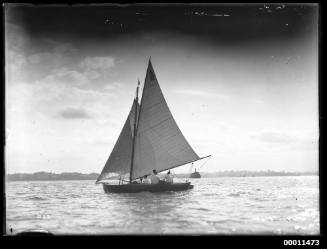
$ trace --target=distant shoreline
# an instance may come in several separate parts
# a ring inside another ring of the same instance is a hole
[[[99,175],[98,173],[92,173],[86,174],[74,172],[68,172],[56,174],[57,173],[43,172],[37,172],[33,173],[22,173],[6,174],[6,181],[51,181],[74,180],[96,180]],[[269,171],[231,171],[209,172],[200,172],[202,178],[225,177],[256,177],[279,176],[319,176],[319,172],[291,172],[277,171],[273,171],[267,170]],[[184,174],[175,174],[174,176],[177,178],[189,178],[190,174]]]

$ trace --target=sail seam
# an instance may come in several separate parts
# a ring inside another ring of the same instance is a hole
[[[149,110],[158,105],[165,102],[164,100],[161,101],[156,103],[152,105],[145,109],[148,110]]]
[[[168,118],[152,126],[145,130],[139,132],[138,134],[139,134],[149,131],[163,123],[169,120],[170,119],[174,118],[172,117],[168,117]]]

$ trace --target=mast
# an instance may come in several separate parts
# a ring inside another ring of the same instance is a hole
[[[135,115],[134,121],[133,138],[132,146],[131,161],[130,175],[129,180],[131,184],[132,181],[132,176],[133,168],[134,156],[135,140],[137,132],[137,113],[138,95],[139,87],[140,83],[138,79],[138,85],[136,91],[136,96]]]

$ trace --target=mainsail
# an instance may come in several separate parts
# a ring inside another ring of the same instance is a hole
[[[127,175],[130,173],[131,161],[131,156],[133,143],[135,112],[136,109],[139,110],[139,108],[135,108],[139,105],[134,98],[133,104],[127,119],[125,123],[117,141],[103,169],[100,175],[97,180],[97,182],[102,180],[111,178],[115,178],[119,175]]]
[[[138,178],[144,175],[149,175],[155,168],[158,172],[188,163],[199,159],[199,157],[194,151],[189,144],[178,127],[169,109],[161,90],[152,66],[151,61],[149,61],[147,72],[144,85],[140,108],[135,147],[134,165],[132,175],[132,179]]]
[[[139,107],[137,95],[134,100],[132,108],[119,137],[97,181],[117,177],[117,175],[129,175],[130,180],[139,178],[145,175],[151,174],[154,168],[159,172],[179,166],[201,159],[194,151],[187,141],[178,127],[168,107],[159,85],[150,60],[149,61],[142,96],[141,103]]]

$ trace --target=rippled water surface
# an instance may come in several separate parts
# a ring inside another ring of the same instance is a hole
[[[232,177],[191,179],[194,189],[181,192],[151,193],[146,192],[130,194],[105,194],[101,185],[95,185],[93,181],[45,181],[23,182],[10,182],[6,183],[7,207],[7,234],[12,227],[14,234],[23,230],[32,229],[45,229],[56,234],[222,234],[319,234],[319,188],[317,176],[286,176],[282,177]]]

